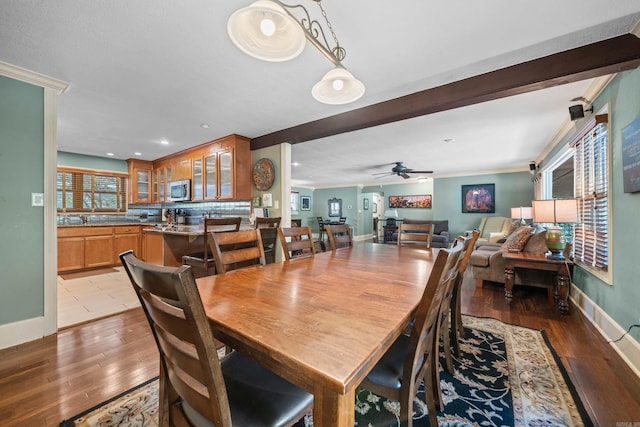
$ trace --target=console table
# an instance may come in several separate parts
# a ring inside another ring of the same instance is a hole
[[[554,287],[554,299],[561,314],[569,314],[568,298],[571,273],[573,263],[570,259],[560,260],[551,260],[546,258],[546,254],[538,253],[516,252],[504,252],[503,257],[505,264],[505,299],[510,302],[513,296],[514,272],[516,268],[521,268],[550,271],[554,272],[556,277]]]

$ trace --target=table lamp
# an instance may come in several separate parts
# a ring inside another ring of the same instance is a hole
[[[566,241],[563,230],[558,225],[558,223],[577,223],[578,217],[577,200],[573,199],[565,200],[560,200],[553,199],[549,200],[536,200],[532,201],[533,215],[533,221],[543,223],[553,223],[554,225],[547,229],[545,242],[547,247],[552,253],[547,255],[547,259],[554,260],[564,260],[563,252],[566,246]]]
[[[396,209],[387,209],[386,211],[385,209],[384,217],[387,218],[396,218],[398,217],[398,213]]]
[[[526,225],[526,220],[528,219],[532,219],[532,207],[524,207],[520,206],[522,207],[515,207],[511,208],[511,218],[514,219],[520,219],[520,224],[522,225]]]

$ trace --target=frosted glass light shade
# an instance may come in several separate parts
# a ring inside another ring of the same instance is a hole
[[[358,80],[347,70],[341,67],[336,67],[325,74],[321,80],[312,87],[312,94],[315,99],[323,103],[336,105],[349,103],[355,101],[363,96],[365,89],[364,84]]]
[[[246,7],[238,10],[232,14],[227,23],[227,30],[230,38],[237,47],[247,54],[258,59],[271,62],[280,62],[292,59],[299,55],[305,47],[306,39],[303,31],[299,24],[279,5],[269,0],[259,0]],[[268,27],[274,34],[268,35],[263,32]],[[265,26],[264,20],[272,21]]]

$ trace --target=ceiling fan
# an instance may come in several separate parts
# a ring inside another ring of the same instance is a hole
[[[372,175],[382,175],[376,178],[381,178],[385,176],[396,175],[400,176],[406,179],[410,178],[410,173],[419,174],[430,174],[434,171],[420,171],[411,169],[407,167],[401,162],[397,162],[391,163],[395,165],[391,170],[391,172],[376,173]]]

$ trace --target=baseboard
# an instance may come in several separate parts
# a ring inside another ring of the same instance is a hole
[[[572,285],[571,292],[571,299],[574,304],[595,327],[608,342],[618,339],[625,334],[626,330],[616,323],[612,318],[584,293],[574,285]],[[620,341],[610,344],[614,349],[623,359],[640,379],[640,343],[634,339],[631,335],[627,334]]]
[[[47,323],[44,317],[33,318],[3,325],[0,325],[0,349],[2,349],[38,339],[44,337],[47,329]]]

